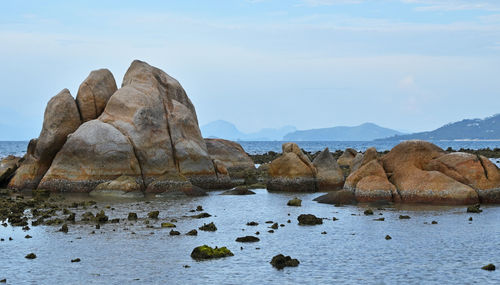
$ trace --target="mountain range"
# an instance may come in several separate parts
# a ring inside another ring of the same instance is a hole
[[[403,133],[392,129],[381,127],[372,123],[365,123],[358,126],[349,127],[347,126],[339,126],[335,127],[306,130],[296,131],[285,135],[283,139],[287,141],[369,141],[396,135],[402,135]]]
[[[467,119],[457,122],[447,124],[435,130],[431,131],[402,135],[397,135],[381,139],[384,140],[408,140],[412,139],[431,140],[500,140],[500,114],[495,115],[482,119]]]
[[[277,129],[273,128],[265,128],[253,133],[244,133],[237,129],[235,125],[229,122],[221,120],[218,120],[204,125],[200,127],[203,137],[208,138],[221,138],[230,140],[243,141],[281,141],[285,135],[296,130],[295,126],[286,126]]]

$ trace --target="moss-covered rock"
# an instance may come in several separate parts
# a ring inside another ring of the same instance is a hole
[[[284,268],[285,267],[296,267],[298,266],[300,262],[296,259],[293,259],[289,256],[284,256],[283,254],[279,254],[275,256],[274,256],[271,261],[270,264],[274,267],[280,270]]]
[[[159,213],[159,211],[152,211],[148,213],[148,217],[151,219],[158,219]]]
[[[169,235],[173,236],[180,235],[180,232],[179,231],[171,230],[169,233]]]
[[[288,201],[287,205],[290,206],[301,206],[301,204],[302,200],[296,197]]]
[[[300,214],[297,219],[299,223],[299,225],[316,225],[321,224],[323,223],[322,219],[315,216],[311,214]]]
[[[230,256],[234,256],[234,255],[230,250],[225,247],[218,248],[218,247],[213,248],[209,246],[205,245],[201,246],[199,246],[193,249],[192,254],[191,252],[191,257],[196,260],[203,260],[208,259],[221,258]]]
[[[364,215],[373,215],[374,213],[372,209],[368,209],[364,211]]]
[[[208,213],[200,213],[200,214],[189,216],[192,218],[200,219],[201,218],[207,218],[212,216]]]
[[[161,222],[161,227],[164,228],[172,228],[176,227],[176,225],[172,223],[168,222],[163,222],[162,224]]]
[[[482,209],[480,209],[480,204],[474,204],[476,205],[468,206],[467,208],[467,212],[470,213],[481,213],[482,211]]]
[[[192,229],[194,230],[190,230],[190,231],[186,233],[186,235],[193,236],[197,236],[198,233],[196,229]]]
[[[100,223],[106,223],[108,221],[108,217],[105,213],[104,210],[101,210],[100,212],[96,214],[95,218],[95,222]]]
[[[131,211],[128,215],[127,219],[130,221],[134,221],[138,219],[138,217],[136,213],[132,212]]]

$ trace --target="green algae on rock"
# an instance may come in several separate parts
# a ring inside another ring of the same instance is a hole
[[[287,205],[290,206],[301,206],[301,204],[302,200],[296,197],[288,201]]]
[[[205,245],[201,246],[199,246],[193,249],[192,254],[191,252],[191,257],[196,260],[204,260],[208,259],[221,258],[230,256],[234,256],[234,255],[230,250],[225,247],[218,248],[218,247],[213,248],[209,246]]]
[[[200,230],[205,231],[216,231],[217,229],[217,228],[213,222],[212,222],[208,224],[204,224],[203,226],[199,227]]]

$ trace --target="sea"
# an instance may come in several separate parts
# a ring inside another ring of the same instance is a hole
[[[347,148],[352,148],[359,151],[363,151],[370,147],[374,147],[379,151],[384,151],[392,149],[395,146],[401,142],[399,141],[297,141],[296,143],[304,150],[313,152],[320,151],[328,147],[330,151],[343,150]],[[492,149],[496,148],[500,148],[500,141],[429,141],[444,149],[450,147],[455,150],[464,149],[483,149],[488,148]],[[281,145],[288,141],[238,141],[246,152],[250,154],[261,154],[270,151],[281,152]],[[28,141],[0,141],[0,158],[10,155],[23,156],[26,152]]]
[[[465,206],[410,205],[396,204],[365,204],[338,206],[317,203],[312,200],[323,193],[277,193],[255,188],[255,194],[242,196],[220,195],[223,191],[212,191],[202,197],[157,197],[148,195],[144,198],[125,199],[111,198],[91,198],[86,194],[52,194],[70,204],[74,201],[94,199],[98,204],[88,208],[70,208],[76,215],[76,223],[68,222],[69,231],[65,233],[59,231],[60,226],[32,226],[27,230],[5,224],[0,227],[0,280],[6,279],[6,284],[286,284],[500,284],[500,205],[482,205],[483,212],[478,214],[467,213]],[[360,150],[373,146],[380,150],[388,150],[398,143],[376,142],[298,142],[299,146],[309,151],[317,151],[327,147],[334,150],[350,147]],[[214,247],[226,246],[235,256],[199,262],[189,256],[194,248],[205,244]],[[256,154],[271,151],[280,151],[282,142],[240,142],[247,152]],[[82,213],[89,211],[96,213],[103,209],[110,219],[119,219],[119,223],[106,223],[97,229],[95,224],[81,221]],[[440,147],[480,149],[500,147],[498,142],[437,142]],[[0,156],[25,154],[27,142],[0,142]],[[283,254],[299,260],[299,266],[277,270],[269,263],[276,254]],[[321,225],[303,226],[298,224],[297,217],[301,214],[312,214],[323,219]],[[199,204],[211,217],[198,219],[190,217]],[[235,238],[249,235],[259,237],[260,241],[252,243],[238,243]],[[212,221],[217,227],[216,232],[204,232],[197,228]],[[171,228],[161,228],[161,222],[172,222],[181,235],[170,235]],[[295,197],[302,199],[302,207],[287,207],[287,201]],[[155,210],[160,212],[158,220],[148,219],[147,213]],[[485,271],[480,268],[491,263],[496,265],[497,271]],[[140,218],[136,221],[128,221],[128,212],[135,212]],[[198,229],[197,237],[184,235],[192,229]],[[374,211],[374,215],[368,216],[363,213],[368,207]],[[25,259],[26,254],[36,253],[37,259]],[[408,215],[411,219],[400,219],[400,215]],[[57,211],[60,217],[65,218],[63,211]],[[246,225],[253,220],[258,226]],[[278,228],[270,228],[273,223],[279,224]],[[70,262],[78,257],[81,262]],[[26,199],[31,193],[24,193]]]

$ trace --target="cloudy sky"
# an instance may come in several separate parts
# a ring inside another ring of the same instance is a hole
[[[333,0],[129,1],[66,1],[4,1],[0,13],[0,140],[23,140],[39,136],[46,102],[64,88],[68,88],[75,97],[79,85],[91,70],[105,67],[111,69],[119,85],[132,59],[140,59],[160,68],[179,80],[195,105],[201,125],[219,119],[230,121],[246,133],[265,127],[295,126],[300,129],[360,124],[370,122],[395,129],[413,131],[431,130],[446,123],[467,118],[482,118],[500,112],[500,0]]]

